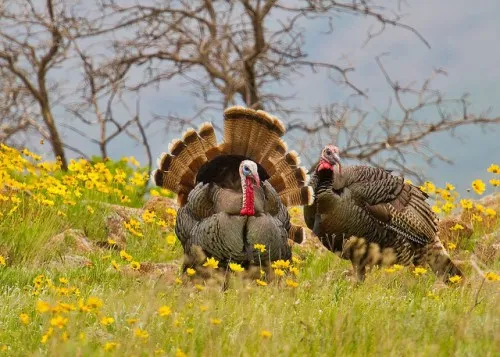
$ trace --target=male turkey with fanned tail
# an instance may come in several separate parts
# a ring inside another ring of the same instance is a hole
[[[445,278],[457,275],[462,276],[461,272],[451,260],[438,236],[437,218],[426,201],[427,195],[417,187],[405,182],[403,176],[395,176],[386,170],[365,166],[342,167],[338,147],[328,144],[322,151],[320,160],[312,169],[310,185],[314,190],[315,196],[314,203],[304,208],[304,217],[307,225],[319,238],[328,249],[352,261],[357,280],[363,280],[367,266],[383,264],[421,265],[428,264],[437,275]]]
[[[201,264],[207,258],[216,258],[222,268],[232,261],[246,266],[252,264],[260,265],[272,261],[291,258],[291,249],[288,243],[289,238],[300,243],[304,236],[304,228],[291,225],[287,206],[310,204],[313,200],[312,189],[306,185],[307,171],[299,165],[298,154],[293,151],[287,152],[287,146],[281,138],[285,132],[283,124],[276,118],[264,112],[241,107],[231,107],[224,112],[224,141],[218,144],[213,126],[209,123],[202,124],[198,131],[188,129],[181,140],[175,140],[170,144],[169,153],[164,153],[158,162],[159,169],[154,172],[155,183],[177,193],[181,207],[178,212],[175,231],[185,251],[184,269]],[[266,249],[263,253],[254,248],[255,243],[264,245]]]

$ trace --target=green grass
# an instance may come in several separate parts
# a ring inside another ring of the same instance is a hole
[[[161,275],[132,271],[120,257],[119,249],[99,248],[89,253],[74,252],[72,239],[65,239],[59,244],[51,243],[51,237],[70,228],[82,230],[92,242],[105,242],[108,236],[105,221],[111,209],[99,202],[118,204],[120,197],[83,189],[83,180],[79,184],[85,194],[72,205],[65,204],[61,198],[46,192],[47,187],[37,190],[57,202],[52,208],[36,203],[28,190],[14,193],[22,200],[13,214],[7,214],[15,204],[0,199],[0,255],[6,259],[6,266],[0,266],[0,356],[76,356],[102,355],[131,356],[163,355],[168,356],[269,356],[283,355],[296,356],[495,356],[500,350],[499,281],[487,281],[465,263],[466,280],[461,285],[444,287],[430,272],[416,278],[409,267],[392,273],[379,268],[369,273],[365,282],[358,286],[342,276],[351,264],[324,250],[319,250],[310,245],[294,247],[294,255],[301,259],[297,288],[288,287],[283,277],[263,287],[232,275],[228,290],[222,291],[218,285],[207,283],[201,291],[188,278],[175,271]],[[178,242],[170,246],[165,238],[174,229],[169,225],[163,233],[155,223],[141,223],[142,238],[128,233],[125,249],[138,262],[180,262],[183,250]],[[480,228],[453,255],[467,262],[470,256],[462,247],[471,251],[484,232]],[[139,208],[144,204],[139,191],[113,182],[108,185],[128,193],[131,201],[126,205]],[[46,302],[52,308],[69,303],[75,311],[37,311],[38,301]],[[86,313],[80,310],[90,296],[102,299],[103,306]],[[89,262],[84,265],[71,265],[64,258],[67,254],[81,256]],[[59,328],[55,326],[44,344],[42,340],[58,317],[68,320]],[[498,260],[479,265],[485,271],[499,270],[500,264]],[[163,306],[171,307],[172,314],[161,317],[157,310]],[[115,321],[108,327],[101,323],[102,317],[112,317]],[[119,344],[111,351],[105,351],[106,344],[112,342]],[[111,264],[112,259],[121,264],[121,271],[116,271]],[[137,328],[147,332],[148,337],[136,336]],[[35,281],[44,275],[43,283],[37,289]],[[123,163],[108,163],[109,167],[118,166],[125,170]],[[27,324],[20,320],[20,314],[28,314]],[[55,173],[54,177],[64,178],[63,174]],[[89,205],[95,209],[93,213],[86,209]],[[28,176],[27,180],[39,180],[33,176]],[[262,336],[263,331],[269,332],[271,336]]]
[[[77,205],[62,219],[49,208],[33,210],[28,207],[1,224],[1,245],[8,250],[8,265],[0,269],[0,345],[5,355],[153,355],[175,355],[178,349],[191,356],[224,355],[300,355],[324,356],[337,355],[426,355],[441,356],[456,355],[493,356],[499,349],[498,331],[500,318],[498,303],[499,282],[485,282],[480,290],[482,279],[469,270],[467,282],[457,287],[435,289],[435,277],[430,274],[417,278],[407,269],[390,274],[381,269],[369,274],[366,282],[358,286],[343,278],[341,273],[350,265],[330,253],[295,247],[295,253],[303,259],[298,280],[299,288],[286,287],[282,280],[261,288],[251,282],[232,279],[230,288],[223,292],[218,288],[209,286],[200,292],[189,282],[175,284],[164,278],[137,273],[117,272],[110,265],[110,259],[120,260],[118,251],[104,249],[87,255],[93,265],[86,267],[70,267],[49,263],[58,257],[54,252],[55,247],[43,247],[52,235],[69,227],[85,229],[91,239],[102,240],[105,232],[102,212],[90,214],[83,205]],[[182,258],[181,246],[169,247],[157,230],[150,228],[143,238],[128,237],[127,251],[140,261],[169,261]],[[37,300],[43,300],[54,306],[58,301],[70,303],[78,307],[78,301],[94,295],[103,300],[103,307],[92,313],[73,311],[66,313],[37,313],[35,309]],[[38,296],[33,296],[35,277],[40,274],[50,278],[56,286],[65,286],[57,281],[62,276],[69,280],[69,285],[79,289],[80,296],[60,296],[55,289],[43,288]],[[45,345],[40,342],[56,314],[68,318],[67,326],[56,329]],[[170,316],[160,317],[156,311],[165,304],[173,310]],[[105,342],[116,342],[120,345],[113,352],[104,352]],[[99,320],[105,316],[113,317],[115,321],[110,327],[103,326]],[[145,339],[134,335],[138,326],[150,335]],[[20,313],[26,313],[31,321],[25,326],[19,319]],[[272,337],[261,337],[261,330],[271,331]],[[70,337],[66,342],[60,338],[65,330]],[[127,323],[128,318],[137,318],[135,325]],[[211,319],[223,320],[219,325],[212,324]],[[474,307],[479,288],[479,304]],[[207,306],[207,311],[200,311],[200,306]],[[435,296],[427,296],[432,290]]]

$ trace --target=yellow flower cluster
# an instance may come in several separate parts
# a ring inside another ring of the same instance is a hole
[[[124,163],[102,162],[92,162],[82,159],[70,161],[67,172],[61,171],[61,163],[57,160],[52,162],[46,161],[42,162],[40,156],[26,149],[18,150],[0,143],[0,217],[10,217],[27,199],[37,204],[54,209],[54,213],[61,217],[66,217],[69,206],[74,206],[87,199],[95,199],[95,195],[100,195],[113,203],[130,203],[134,197],[139,197],[143,188],[149,177],[147,173],[138,170],[134,171]],[[90,214],[94,214],[94,207],[86,204],[86,209]],[[129,162],[134,161],[129,158]]]
[[[427,180],[423,185],[418,187],[424,192],[428,194],[434,202],[431,208],[434,213],[439,214],[449,215],[457,208],[461,208],[464,210],[473,210],[471,213],[472,222],[482,222],[484,217],[495,217],[497,212],[491,208],[486,208],[480,204],[474,203],[473,200],[466,198],[460,198],[460,194],[456,191],[454,186],[447,182],[443,188],[438,187],[433,183]],[[486,191],[487,187],[485,182],[480,179],[476,179],[471,183],[471,187],[474,192],[479,195],[483,195]],[[486,170],[496,175],[500,173],[499,165],[493,164]],[[489,181],[492,186],[495,187],[500,186],[500,179],[494,178]],[[453,230],[459,230],[464,228],[459,225],[451,229]]]

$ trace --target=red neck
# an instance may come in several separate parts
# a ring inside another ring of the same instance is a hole
[[[243,206],[240,212],[240,215],[252,216],[255,214],[254,205],[254,188],[252,179],[247,177],[245,180],[245,185],[243,188]]]
[[[318,165],[316,169],[316,172],[318,172],[322,170],[331,170],[333,175],[334,170],[334,166],[331,164],[325,159],[321,158]],[[341,174],[341,168],[340,163],[338,166],[339,174]]]

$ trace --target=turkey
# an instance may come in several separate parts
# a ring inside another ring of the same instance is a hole
[[[286,132],[282,122],[275,117],[264,112],[236,106],[226,109],[224,113],[223,143],[218,144],[212,123],[203,123],[198,130],[188,129],[181,140],[173,140],[169,147],[169,153],[163,153],[158,162],[159,167],[153,175],[156,184],[177,193],[180,206],[177,216],[175,231],[185,251],[184,269],[201,264],[207,258],[216,258],[222,268],[232,262],[245,266],[291,258],[291,249],[288,238],[300,243],[306,234],[303,227],[291,225],[287,206],[310,204],[313,199],[312,188],[306,185],[308,179],[306,170],[299,166],[299,157],[295,151],[287,152],[287,146],[281,138]],[[254,244],[265,245],[265,252],[255,249]]]
[[[314,189],[315,198],[313,204],[304,208],[304,216],[306,224],[319,238],[325,247],[344,258],[352,261],[357,280],[364,280],[367,266],[380,264],[423,265],[427,263],[437,275],[444,278],[456,275],[462,276],[461,272],[450,259],[438,236],[437,218],[426,201],[427,195],[417,187],[404,182],[403,177],[392,175],[390,171],[366,166],[358,166],[342,167],[338,149],[335,145],[327,145],[322,151],[320,160],[311,170],[310,186]]]

